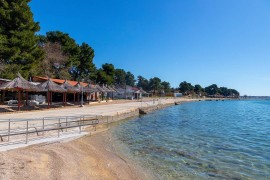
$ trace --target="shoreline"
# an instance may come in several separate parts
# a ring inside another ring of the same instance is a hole
[[[0,179],[36,179],[40,177],[39,179],[98,179],[154,179],[139,167],[133,164],[129,159],[118,153],[116,151],[113,147],[113,142],[110,138],[109,133],[106,129],[100,129],[99,132],[92,135],[87,135],[81,138],[72,141],[64,142],[45,143],[15,150],[0,153]]]
[[[106,124],[99,124],[96,132],[86,135],[78,139],[68,141],[62,140],[47,143],[37,144],[22,148],[12,150],[0,153],[0,179],[30,179],[34,177],[43,177],[40,179],[50,179],[54,178],[61,179],[141,179],[155,179],[154,175],[150,172],[137,165],[123,154],[119,153],[115,147],[113,147],[114,143],[110,135],[110,127],[108,128]],[[124,121],[125,119],[135,117],[139,115],[139,109],[133,111],[125,112],[121,114],[115,114],[113,119],[108,126],[114,126],[116,122]],[[147,112],[152,112],[156,110],[175,105],[174,103],[167,103],[156,106],[146,108]],[[183,100],[178,103],[191,102],[195,101],[189,101]]]

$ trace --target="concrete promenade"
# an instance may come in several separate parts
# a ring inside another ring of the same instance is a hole
[[[0,120],[11,119],[30,119],[48,117],[71,116],[90,115],[94,115],[113,116],[118,114],[125,113],[136,110],[137,109],[141,107],[147,107],[161,105],[174,103],[175,101],[180,102],[194,101],[191,99],[186,99],[178,98],[180,99],[166,98],[162,99],[161,97],[161,99],[149,100],[141,102],[136,101],[132,102],[119,102],[115,104],[113,102],[111,103],[103,103],[99,105],[87,105],[83,107],[68,107],[64,108],[50,109],[38,111],[18,112],[10,113],[6,113],[0,114]]]

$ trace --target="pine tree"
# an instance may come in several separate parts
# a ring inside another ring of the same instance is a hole
[[[84,43],[82,43],[82,44],[80,47],[80,51],[79,55],[80,63],[78,66],[77,70],[78,78],[92,80],[92,81],[96,79],[96,71],[97,71],[94,63],[93,62],[94,54],[94,50],[88,44]]]
[[[0,76],[9,78],[13,78],[18,73],[13,71],[20,71],[23,76],[27,77],[31,74],[35,74],[35,66],[39,60],[43,58],[44,54],[40,47],[38,45],[38,38],[35,34],[40,28],[38,23],[33,21],[33,15],[28,4],[31,0],[1,0],[0,3],[0,62],[4,64],[5,68],[0,72]]]

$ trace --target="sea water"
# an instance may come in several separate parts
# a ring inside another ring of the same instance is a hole
[[[127,121],[121,123],[113,129],[113,134],[119,143],[127,150],[126,153],[143,167],[149,169],[160,179],[264,179],[270,179],[270,101],[263,100],[257,101],[231,101],[203,101],[184,104],[167,108]]]

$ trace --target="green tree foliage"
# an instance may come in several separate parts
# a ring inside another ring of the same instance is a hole
[[[220,87],[220,88],[215,84],[213,84],[207,87],[203,88],[202,89],[201,85],[197,84],[193,87],[190,83],[188,83],[185,81],[184,81],[180,83],[179,88],[182,93],[186,95],[190,94],[193,91],[197,94],[210,95],[208,96],[220,95],[226,97],[239,97],[240,95],[240,94],[237,90],[233,89],[230,89],[226,87]]]
[[[234,97],[238,97],[237,98],[241,95],[240,94],[237,90],[233,89],[229,89],[230,91],[230,95]]]
[[[126,83],[126,71],[122,69],[115,69],[115,83],[121,85],[125,85]]]
[[[171,87],[169,82],[164,81],[160,84],[162,85],[165,92],[166,93],[170,93],[171,91]]]
[[[162,89],[161,80],[160,78],[156,77],[152,78],[150,78],[149,83],[149,89],[153,90],[156,95],[157,93],[158,92]]]
[[[102,84],[106,84],[110,85],[114,83],[115,71],[114,65],[112,64],[111,64],[106,63],[102,65],[102,68],[98,70],[97,75],[97,82]]]
[[[201,85],[197,84],[194,86],[194,92],[197,94],[199,94],[203,92],[203,87],[202,89]]]
[[[112,78],[111,80],[110,76],[107,75],[102,69],[98,69],[97,74],[97,78],[96,83],[103,84],[110,84],[108,85],[112,84]]]
[[[225,87],[220,87],[218,93],[219,91],[219,94],[224,96],[227,97],[239,97],[240,94],[237,90],[233,89],[229,89]]]
[[[219,89],[217,85],[215,84],[213,84],[207,87],[205,87],[205,92],[209,95],[216,95],[219,91]]]
[[[137,79],[137,87],[143,88],[142,89],[147,91],[150,90],[149,87],[149,81],[145,78],[141,76],[138,76]]]
[[[190,84],[192,83],[186,83],[188,82],[184,81],[180,83],[179,88],[180,92],[186,95],[190,94],[194,89],[194,87]]]
[[[230,90],[226,87],[220,87],[218,91],[218,93],[224,96],[229,96],[230,94]]]
[[[2,66],[1,70],[0,75],[5,78],[14,78],[19,70],[23,76],[27,77],[31,74],[35,74],[35,67],[37,67],[37,62],[43,58],[44,54],[38,45],[38,38],[35,34],[40,28],[38,23],[33,21],[33,15],[28,4],[31,0],[1,0],[0,3],[0,59]]]
[[[134,75],[130,72],[128,71],[126,74],[126,79],[125,77],[126,81],[126,85],[133,86],[135,86],[135,82],[136,82]]]
[[[79,65],[77,65],[77,69],[73,74],[73,75],[77,81],[78,78],[82,79],[85,79],[94,81],[96,78],[96,68],[94,63],[93,62],[94,55],[94,51],[88,44],[84,43],[82,43],[81,47],[80,45],[79,61]]]
[[[115,69],[113,64],[106,63],[102,65],[102,69],[105,73],[113,78],[115,74]]]

